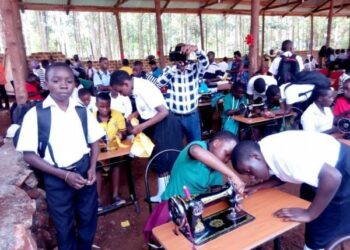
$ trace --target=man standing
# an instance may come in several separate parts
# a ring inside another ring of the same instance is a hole
[[[109,62],[107,58],[106,57],[102,57],[99,59],[100,69],[95,73],[93,79],[94,85],[97,90],[97,92],[109,92],[110,73],[108,69],[109,69]]]

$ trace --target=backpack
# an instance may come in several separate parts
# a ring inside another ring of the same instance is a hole
[[[278,84],[278,86],[282,85],[282,84],[290,82],[294,80],[296,75],[299,71],[300,70],[298,60],[297,62],[296,56],[294,53],[292,56],[288,57],[284,55],[280,55],[281,60],[279,64],[278,71],[276,77]]]
[[[35,106],[37,113],[38,135],[38,153],[42,159],[44,158],[46,149],[48,147],[51,158],[56,165],[57,165],[55,161],[53,153],[49,140],[51,125],[51,107],[43,108],[43,102],[37,102],[31,107]],[[88,145],[87,132],[87,109],[81,106],[76,106],[75,108],[78,115],[81,121],[86,142]],[[21,108],[19,104],[15,110],[18,109],[17,113],[19,113],[22,118],[19,125],[21,125],[26,112],[30,109]],[[17,147],[19,137],[21,129],[21,126],[16,132],[13,139],[14,146]]]

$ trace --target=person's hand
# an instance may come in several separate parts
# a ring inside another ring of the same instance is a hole
[[[68,185],[77,190],[81,189],[83,187],[87,184],[87,180],[83,178],[80,174],[73,172],[67,172],[66,176],[65,177],[65,181],[66,181]]]
[[[88,176],[86,185],[93,185],[95,183],[96,179],[96,169],[94,168],[89,167],[91,168],[89,169],[87,174]]]
[[[231,176],[230,175],[229,180],[232,182],[235,189],[239,194],[244,194],[245,184],[242,180],[234,175],[235,176]]]
[[[244,194],[248,196],[258,191],[259,189],[260,188],[256,185],[251,185],[253,186],[249,186],[245,188],[244,193]]]
[[[185,45],[181,47],[181,49],[180,53],[189,55],[190,54],[193,52],[195,52],[199,49],[198,48],[196,45],[192,45],[186,44]]]
[[[142,124],[138,125],[132,128],[131,133],[135,135],[139,134],[140,133],[144,130],[144,128]]]
[[[312,221],[313,219],[310,215],[308,211],[308,210],[300,208],[284,208],[275,212],[274,215],[280,218],[281,218],[285,221],[291,221],[302,222],[306,223]]]
[[[133,118],[137,118],[138,117],[138,113],[136,112],[131,113],[127,118],[126,117],[127,121],[131,121]]]

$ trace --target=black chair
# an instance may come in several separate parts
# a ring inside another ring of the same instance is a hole
[[[350,249],[350,235],[346,235],[338,238],[329,243],[325,248],[325,250],[343,250]]]
[[[150,196],[151,198],[149,183],[149,174],[153,161],[160,156],[164,154],[174,154],[178,155],[180,152],[180,150],[174,149],[165,149],[167,150],[160,151],[149,160],[147,165],[146,168],[144,178],[145,182],[146,198],[145,200],[148,202],[149,209],[149,213],[152,213],[152,202],[150,202]],[[169,162],[169,164],[173,164],[175,162]]]

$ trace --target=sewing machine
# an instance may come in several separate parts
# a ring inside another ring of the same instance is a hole
[[[344,132],[344,139],[345,139],[349,140],[350,138],[350,119],[348,118],[341,118],[338,120],[338,124],[337,124],[339,129],[343,134]]]
[[[247,118],[251,118],[260,116],[262,111],[263,111],[264,105],[264,103],[251,104],[247,105],[242,103],[239,106],[239,108],[240,114]]]
[[[254,219],[255,218],[242,210],[238,211],[236,208],[236,204],[242,200],[242,197],[236,194],[232,184],[228,184],[223,187],[221,191],[200,195],[189,199],[185,199],[179,196],[175,196],[169,199],[168,206],[171,217],[176,226],[175,233],[181,232],[186,238],[196,245],[200,245],[204,243],[236,228]],[[229,207],[212,215],[203,218],[204,207],[209,205],[215,201],[223,200],[224,199],[229,203]]]

